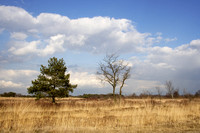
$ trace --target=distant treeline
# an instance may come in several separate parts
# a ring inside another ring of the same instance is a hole
[[[11,92],[5,92],[2,94],[0,94],[1,97],[34,97],[36,96],[27,95],[23,95],[19,93]]]
[[[142,92],[144,93],[142,93],[138,95],[134,93],[131,95],[125,95],[127,96],[122,95],[122,98],[149,98],[147,97],[156,98],[171,98],[171,96],[167,94],[165,95],[156,95],[148,93]],[[107,94],[86,94],[75,96],[70,96],[73,97],[87,98],[90,99],[97,99],[101,98],[105,99],[109,98],[113,98],[113,94],[111,93]],[[191,98],[200,97],[200,90],[199,90],[194,94],[184,94],[180,95],[178,91],[175,91],[174,96],[174,98]],[[11,92],[6,92],[2,94],[0,94],[1,97],[36,97],[33,95],[23,95],[19,93]],[[116,97],[120,97],[120,95],[118,94],[116,94]]]
[[[169,95],[156,95],[145,93],[141,93],[140,95],[136,95],[134,92],[132,95],[122,95],[122,98],[149,98],[147,97],[152,98],[171,98],[171,96]],[[92,99],[106,98],[105,99],[109,98],[113,98],[113,94],[111,93],[109,94],[85,94],[77,96],[78,97]],[[180,95],[177,91],[174,95],[174,98],[192,98],[199,97],[200,99],[200,90],[198,91],[193,95],[194,94],[188,94]],[[118,94],[116,94],[116,97],[120,97],[120,95]]]

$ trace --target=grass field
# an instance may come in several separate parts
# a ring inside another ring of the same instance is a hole
[[[0,132],[32,132],[36,133],[43,132],[58,132],[81,133],[91,133],[95,132],[99,133],[103,132],[104,133],[117,132],[121,133],[142,132],[158,132],[163,133],[183,132],[196,133],[200,132],[200,99],[160,99],[124,99],[115,103],[112,99],[96,99],[92,100],[87,99],[71,98],[56,99],[58,104],[52,104],[50,99],[45,99],[37,101],[32,98],[6,98],[0,97]]]

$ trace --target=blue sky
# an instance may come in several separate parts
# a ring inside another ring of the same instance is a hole
[[[57,1],[51,0],[41,0],[43,1],[37,0],[32,1],[20,0],[1,0],[1,5],[10,5],[20,7],[24,9],[30,13],[34,16],[36,16],[43,12],[48,13],[54,13],[62,15],[67,16],[72,19],[84,17],[105,16],[117,18],[125,18],[131,20],[136,26],[139,31],[144,32],[156,33],[157,32],[162,32],[164,36],[168,37],[172,37],[176,36],[178,39],[179,37],[182,39],[176,40],[182,42],[180,43],[185,43],[185,41],[192,40],[198,38],[200,34],[198,31],[200,30],[199,24],[200,20],[199,10],[200,0],[190,0],[192,1],[184,0],[114,0],[116,1],[110,0],[100,0],[102,1],[94,0],[87,0],[83,1],[79,0],[61,0]]]
[[[0,92],[13,91],[21,93],[26,93],[26,87],[29,86],[32,80],[37,77],[39,70],[41,64],[45,64],[50,57],[54,56],[65,59],[68,70],[71,74],[71,81],[80,85],[74,93],[74,95],[86,93],[108,93],[112,92],[111,87],[106,84],[102,86],[98,81],[95,74],[98,66],[98,62],[102,60],[106,53],[110,53],[117,52],[122,58],[130,63],[133,67],[131,79],[128,80],[124,90],[124,94],[140,93],[147,90],[155,93],[155,86],[160,86],[165,93],[164,84],[166,80],[172,80],[175,86],[180,89],[180,93],[185,87],[189,93],[194,93],[199,89],[200,71],[200,63],[199,59],[200,51],[200,8],[200,0],[103,0],[99,1],[95,0],[61,0],[57,1],[49,0],[36,0],[32,1],[26,0],[0,0],[0,74]]]

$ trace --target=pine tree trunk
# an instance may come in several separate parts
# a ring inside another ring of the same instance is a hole
[[[52,103],[55,103],[55,98],[56,97],[52,96]]]

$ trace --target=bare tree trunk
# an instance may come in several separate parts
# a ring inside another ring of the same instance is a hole
[[[130,77],[130,72],[131,68],[130,67],[126,67],[129,65],[127,63],[127,66],[122,69],[124,70],[122,71],[125,71],[123,74],[121,82],[120,91],[120,98],[121,100],[122,93],[122,89],[124,85],[126,80]]]
[[[116,101],[115,88],[115,86],[113,86],[113,95],[114,101]]]
[[[174,90],[175,92],[174,87],[171,81],[166,81],[165,87],[166,87],[167,93],[170,97],[170,94],[172,99],[174,98],[173,94],[174,96]]]
[[[121,85],[120,90],[120,99],[121,101],[122,91],[123,85],[122,87]]]
[[[120,98],[122,94],[122,89],[124,85],[124,81],[123,79],[122,85],[120,87]]]
[[[122,86],[120,86],[120,98],[119,96],[120,103],[120,107],[121,105],[121,100],[122,90]]]

